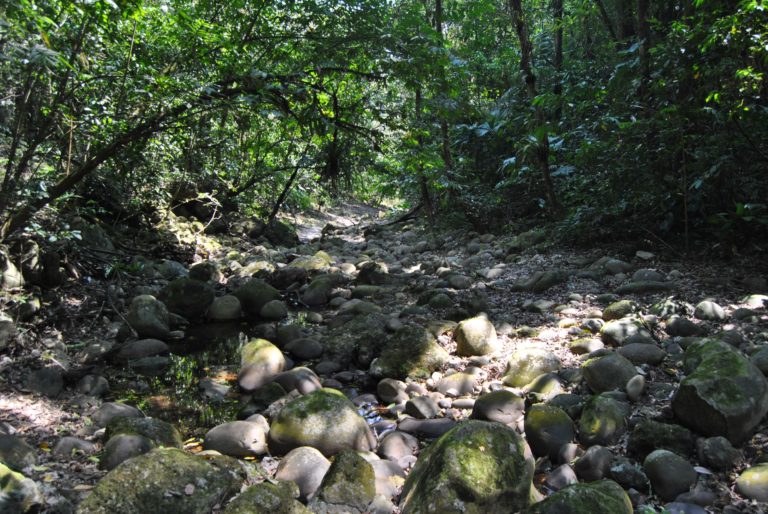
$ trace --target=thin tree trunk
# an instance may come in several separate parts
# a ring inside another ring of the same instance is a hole
[[[439,115],[442,145],[442,156],[446,170],[453,169],[453,161],[450,146],[449,128],[445,113],[444,106],[440,106]],[[435,0],[434,27],[439,36],[442,45],[445,46],[444,40],[443,17],[443,4],[442,0]],[[439,72],[440,92],[443,96],[447,96],[447,90],[448,90],[444,67],[441,66]]]
[[[418,166],[420,187],[421,191],[422,203],[427,210],[427,215],[431,222],[434,218],[434,210],[429,186],[423,165],[420,163]],[[422,98],[422,92],[421,87],[417,87],[415,93],[415,118],[417,130],[417,143],[419,152],[423,151],[424,144],[423,137],[421,133],[422,128],[421,124]]]
[[[535,75],[532,66],[532,44],[530,39],[527,25],[523,13],[521,0],[509,0],[510,10],[521,48],[521,57],[520,68],[523,73],[527,91],[530,101],[534,103],[538,95]],[[560,214],[561,207],[554,190],[549,169],[549,145],[546,118],[544,111],[540,104],[536,103],[535,107],[537,139],[537,147],[536,152],[537,162],[544,184],[550,211],[555,214]]]
[[[619,41],[617,34],[612,21],[608,13],[603,0],[595,0],[595,4],[596,4],[599,10],[605,26],[611,37],[615,42]]]
[[[650,80],[651,73],[650,52],[652,44],[651,37],[651,33],[649,21],[649,16],[650,0],[637,0],[638,36],[640,40],[640,58],[643,82],[642,89],[644,90]]]
[[[554,114],[554,118],[555,122],[559,122],[562,117],[563,69],[563,19],[564,15],[563,0],[553,0],[553,13],[556,25],[555,30],[555,55],[554,59],[555,75],[555,83],[553,87],[553,92],[556,97],[556,106]]]
[[[616,7],[618,19],[618,37],[620,41],[625,42],[632,38],[636,35],[633,10],[633,0],[616,0]]]

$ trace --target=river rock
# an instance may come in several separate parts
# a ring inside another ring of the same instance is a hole
[[[0,512],[15,513],[37,512],[40,507],[44,504],[44,499],[37,485],[34,481],[15,471],[0,462]]]
[[[639,311],[639,305],[635,302],[631,300],[621,300],[611,304],[604,309],[602,319],[605,321],[617,320]]]
[[[281,460],[276,471],[275,478],[279,480],[292,481],[298,485],[300,493],[299,498],[304,502],[315,493],[319,488],[323,478],[330,467],[331,463],[321,452],[314,448],[305,446],[296,448],[287,453]]]
[[[298,490],[295,483],[283,481],[275,482],[265,481],[249,487],[238,496],[225,507],[221,514],[242,514],[265,513],[296,514],[311,514],[311,511],[298,501]]]
[[[666,333],[673,337],[685,337],[702,336],[706,334],[706,329],[702,326],[700,326],[688,319],[682,316],[671,316],[667,322],[665,329]]]
[[[278,321],[287,317],[288,311],[284,302],[280,300],[271,300],[262,307],[259,312],[259,316],[265,320]]]
[[[165,514],[209,514],[216,504],[222,504],[239,491],[247,476],[240,464],[232,458],[221,456],[202,458],[191,455],[179,449],[160,448],[128,460],[111,471],[97,483],[90,495],[78,506],[77,514],[134,514],[138,512],[161,512]],[[173,490],[180,494],[167,494]]]
[[[25,283],[22,272],[17,268],[4,248],[0,248],[0,288],[4,290],[10,290],[23,287]]]
[[[140,339],[142,340],[133,341],[126,343],[117,347],[116,351],[112,355],[112,361],[119,363],[125,363],[143,358],[169,352],[169,348],[166,343],[157,339]]]
[[[419,442],[417,438],[405,432],[395,430],[384,435],[379,444],[377,451],[380,456],[384,458],[399,464],[403,468],[408,467],[410,459],[415,455],[419,448]]]
[[[605,324],[600,330],[600,334],[602,339],[605,344],[615,346],[621,346],[630,338],[637,335],[642,335],[651,338],[651,334],[640,319],[632,318],[623,318],[621,319],[612,321]]]
[[[405,408],[405,413],[418,419],[430,419],[436,417],[440,412],[440,408],[435,400],[434,400],[428,396],[417,396],[407,401]]]
[[[618,295],[637,294],[641,294],[670,291],[675,288],[674,283],[662,281],[633,281],[619,287],[614,291]]]
[[[129,311],[126,315],[126,319],[128,323],[139,336],[143,338],[152,338],[163,339],[167,337],[170,330],[169,314],[165,304],[160,301],[153,296],[149,295],[140,295],[133,298],[130,305]]]
[[[144,417],[144,414],[138,408],[119,402],[104,402],[91,417],[94,423],[98,427],[106,427],[109,422],[114,419],[120,417]]]
[[[634,511],[629,497],[619,484],[609,480],[603,480],[595,482],[574,484],[554,493],[541,502],[537,503],[527,510],[525,514],[632,514]]]
[[[270,452],[274,454],[282,454],[301,446],[312,446],[327,456],[333,455],[346,448],[367,451],[375,447],[375,439],[371,433],[365,420],[359,415],[355,406],[340,392],[330,389],[319,389],[287,403],[272,421],[268,439]]]
[[[505,373],[503,380],[506,385],[513,387],[520,387],[529,383],[539,376],[548,373],[555,372],[560,368],[561,364],[560,359],[551,352],[545,349],[531,346],[524,346],[513,353],[508,359]]]
[[[636,370],[634,366],[628,359],[617,353],[609,353],[609,354],[589,359],[581,366],[582,373],[585,380],[590,389],[596,393],[600,393],[613,390],[623,390],[629,380],[635,376]]]
[[[275,384],[279,384],[287,393],[295,390],[300,394],[304,395],[322,388],[320,379],[311,369],[304,367],[297,367],[284,372],[280,373],[274,377]]]
[[[444,376],[438,383],[436,387],[437,391],[447,396],[456,397],[467,395],[473,393],[479,376],[475,373],[459,372]]]
[[[682,456],[691,456],[694,448],[694,438],[692,433],[687,429],[678,425],[662,423],[651,420],[644,420],[636,424],[629,437],[627,448],[629,452],[641,460],[656,449],[666,449]]]
[[[240,457],[259,456],[267,452],[266,436],[264,428],[258,423],[246,421],[233,421],[218,425],[206,433],[203,445],[206,450],[215,450],[225,455]]]
[[[556,461],[559,449],[563,444],[570,443],[575,435],[573,423],[570,417],[560,408],[544,404],[534,404],[528,411],[525,418],[525,435],[533,453],[536,457],[549,456],[551,461]]]
[[[740,476],[736,479],[736,489],[740,494],[749,499],[764,502],[768,501],[768,464],[762,463],[749,468],[742,472]]]
[[[15,338],[17,334],[17,330],[14,321],[4,312],[0,312],[0,352],[4,351]]]
[[[487,316],[481,314],[475,317],[463,320],[457,327],[454,333],[454,337],[457,343],[457,354],[463,356],[486,355],[492,353],[498,349],[498,341],[496,331],[492,323],[488,320]]]
[[[323,352],[323,345],[315,339],[311,338],[299,338],[301,339],[296,339],[285,345],[285,349],[289,352],[296,358],[300,360],[308,360],[315,359],[321,356]]]
[[[94,454],[97,450],[95,444],[89,441],[70,436],[65,436],[59,440],[53,449],[52,454],[57,457],[64,459],[70,459],[77,454],[89,456]]]
[[[170,312],[180,315],[188,319],[193,319],[201,317],[204,315],[214,300],[215,294],[213,287],[208,283],[188,278],[179,278],[171,282],[160,291],[158,299],[164,303]]]
[[[635,365],[648,364],[655,366],[659,365],[663,361],[666,356],[666,352],[655,344],[637,343],[629,343],[617,349],[617,352],[626,358]]]
[[[316,494],[309,503],[309,507],[314,514],[362,514],[368,511],[367,507],[374,498],[376,491],[375,475],[372,465],[355,452],[346,448],[335,457]]]
[[[129,434],[117,434],[109,439],[104,447],[104,452],[102,457],[99,462],[99,466],[103,469],[107,470],[111,470],[115,468],[123,462],[131,458],[147,453],[156,447],[152,440],[141,435]]]
[[[371,363],[369,372],[372,376],[382,378],[387,377],[396,379],[415,378],[425,378],[444,364],[449,357],[448,353],[438,344],[435,337],[428,331],[418,326],[406,325],[389,336],[382,354]]]
[[[751,436],[754,429],[768,410],[768,384],[764,375],[742,354],[727,343],[713,339],[704,339],[689,346],[685,353],[683,364],[687,375],[682,381],[672,400],[673,411],[681,423],[707,436],[724,436],[737,445]]]
[[[279,291],[262,280],[252,278],[235,290],[232,294],[239,299],[243,310],[247,313],[253,315],[258,315],[265,304],[273,300],[279,299],[280,295]]]
[[[305,304],[311,306],[318,306],[326,304],[329,300],[329,296],[334,286],[332,280],[327,276],[321,276],[314,279],[307,287],[301,295],[301,301]]]
[[[579,422],[580,441],[586,446],[596,445],[614,445],[626,431],[627,424],[626,419],[630,413],[629,405],[604,395],[590,397],[584,405]]]
[[[36,458],[35,449],[29,445],[23,440],[13,435],[0,435],[0,461],[12,469],[20,472],[29,466],[33,466],[36,462]]]
[[[209,319],[213,321],[230,321],[239,319],[242,314],[242,306],[240,300],[235,295],[225,295],[220,297],[216,297],[209,308],[207,314]]]
[[[697,474],[693,467],[687,460],[668,450],[660,449],[652,452],[644,459],[643,468],[649,479],[654,491],[663,501],[672,501],[680,494],[688,491],[691,486],[696,482]]]
[[[696,305],[694,313],[695,318],[708,321],[724,321],[727,317],[723,308],[715,302],[705,300]]]
[[[491,514],[517,512],[529,506],[534,461],[526,454],[525,442],[515,431],[501,424],[481,421],[467,421],[445,434],[423,452],[406,480],[400,499],[400,507],[403,514],[434,512],[483,512]]]
[[[584,454],[575,462],[573,467],[576,474],[581,480],[588,482],[592,482],[606,478],[609,474],[612,462],[614,457],[611,451],[606,447],[595,445],[588,448]]]
[[[523,417],[525,406],[525,402],[523,398],[510,391],[501,389],[499,390],[490,392],[480,396],[474,404],[471,416],[471,418],[480,420],[495,421],[505,424],[514,424]]]
[[[59,367],[48,366],[34,371],[27,375],[25,381],[25,387],[30,390],[50,398],[57,398],[62,391],[64,386],[63,370]]]
[[[743,461],[744,456],[741,451],[733,447],[729,440],[721,436],[698,439],[696,443],[699,460],[703,465],[716,470],[729,470]]]
[[[241,348],[241,367],[238,376],[238,384],[245,391],[253,391],[258,389],[270,381],[285,368],[285,359],[282,353],[275,345],[264,339],[253,339]]]
[[[408,400],[409,396],[406,391],[406,384],[402,381],[389,378],[384,378],[377,383],[377,395],[383,404],[398,404]]]
[[[149,439],[158,446],[181,448],[183,444],[182,437],[176,428],[171,424],[159,419],[151,417],[118,417],[111,420],[107,423],[105,435],[106,439],[108,440],[119,434],[141,435]]]

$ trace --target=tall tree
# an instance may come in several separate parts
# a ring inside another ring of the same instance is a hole
[[[509,8],[521,48],[520,67],[526,87],[527,94],[535,112],[535,118],[534,133],[537,141],[536,150],[537,163],[544,185],[550,212],[559,213],[562,208],[555,192],[549,168],[549,131],[547,127],[546,112],[538,99],[537,78],[533,70],[533,48],[527,23],[524,14],[521,0],[509,0]]]

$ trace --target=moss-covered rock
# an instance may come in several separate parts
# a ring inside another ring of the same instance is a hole
[[[170,312],[183,316],[190,319],[198,318],[203,316],[213,301],[215,296],[214,290],[211,284],[204,282],[188,278],[180,278],[170,282],[167,286],[162,289],[158,295],[158,299],[164,303]]]
[[[342,393],[332,389],[320,389],[290,401],[284,406],[272,422],[269,434],[269,451],[274,454],[284,454],[296,447],[307,446],[314,447],[327,456],[333,455],[344,449],[352,449],[366,451],[375,448],[375,440],[365,420],[359,415],[355,406]]]
[[[606,345],[621,346],[630,338],[636,336],[640,336],[651,337],[651,334],[645,326],[642,320],[629,317],[611,321],[602,326],[600,330],[601,338]]]
[[[525,430],[526,438],[535,456],[549,456],[554,462],[561,446],[572,441],[575,434],[572,419],[561,409],[554,406],[542,404],[535,404],[528,410],[525,420]]]
[[[612,390],[624,390],[627,382],[635,376],[636,372],[635,366],[627,359],[618,353],[611,353],[587,360],[581,367],[582,373],[587,384],[592,391],[596,393],[600,393]]]
[[[611,304],[604,309],[602,319],[606,321],[617,320],[622,318],[639,310],[639,307],[637,303],[631,300],[621,300]]]
[[[310,306],[317,306],[322,305],[328,302],[330,293],[334,286],[333,281],[327,276],[321,276],[314,279],[309,285],[303,293],[301,297],[302,302]]]
[[[15,513],[23,513],[31,511],[44,503],[44,501],[36,483],[32,480],[0,463],[0,512]]]
[[[266,513],[293,514],[312,514],[309,510],[297,500],[298,496],[298,488],[294,482],[281,481],[273,483],[267,481],[249,487],[222,510],[223,514],[243,514]]]
[[[355,452],[350,450],[343,450],[337,455],[323,479],[319,489],[309,504],[311,511],[318,514],[331,514],[364,513],[376,494],[375,475],[372,465]]]
[[[127,460],[107,474],[96,486],[91,493],[78,507],[77,514],[127,514],[157,512],[165,514],[208,514],[216,504],[220,504],[238,492],[248,475],[236,459],[221,456],[204,458],[193,456],[177,449],[159,448],[140,456]]]
[[[466,319],[460,322],[455,331],[454,335],[457,345],[457,354],[463,356],[485,355],[493,352],[497,350],[499,345],[495,328],[486,315],[482,314],[472,318]]]
[[[736,488],[739,493],[749,499],[764,502],[768,501],[768,464],[759,464],[744,471],[736,480]]]
[[[693,453],[695,441],[693,434],[687,429],[679,425],[663,423],[651,420],[643,420],[636,425],[629,437],[628,444],[628,451],[642,460],[655,449],[666,449],[683,456],[689,456]]]
[[[120,417],[112,419],[107,425],[105,435],[107,440],[119,434],[138,435],[144,436],[160,446],[181,448],[183,443],[182,437],[176,428],[172,425],[164,421],[155,418],[147,417],[140,418],[132,417]]]
[[[403,514],[439,513],[489,514],[517,512],[529,505],[533,468],[533,459],[526,455],[525,443],[515,431],[499,423],[479,421],[467,421],[448,432],[434,443],[422,454],[406,480],[401,497],[400,504]]]
[[[506,385],[513,387],[521,387],[531,382],[537,377],[544,374],[557,371],[560,367],[561,363],[559,358],[551,352],[543,348],[532,346],[523,346],[517,350],[509,357],[506,368],[505,375],[503,380]]]
[[[243,310],[247,313],[253,315],[258,315],[266,303],[280,298],[280,294],[278,290],[260,279],[251,279],[234,291],[233,295],[239,299]]]
[[[684,358],[684,368],[689,374],[682,381],[672,400],[672,408],[682,424],[707,436],[724,436],[736,445],[748,438],[768,410],[768,383],[764,375],[743,355],[729,344],[713,339],[704,339],[693,344],[687,349]]]
[[[274,376],[283,371],[285,364],[285,358],[280,349],[265,339],[253,339],[241,348],[241,368],[238,377],[238,382],[241,388],[246,391],[253,391],[258,389],[272,380]]]
[[[534,505],[524,512],[527,514],[633,514],[633,509],[630,499],[620,485],[610,480],[603,480],[598,482],[573,484],[553,494],[541,502]]]
[[[417,326],[404,326],[387,338],[386,345],[380,356],[371,363],[370,372],[374,377],[404,379],[408,377],[417,378],[425,378],[445,363],[449,356],[447,352],[437,343],[436,339],[429,331]]]
[[[618,438],[626,432],[626,418],[631,412],[628,404],[621,402],[607,396],[599,395],[590,398],[584,405],[579,422],[580,441],[587,446],[596,445],[611,445],[617,442]]]

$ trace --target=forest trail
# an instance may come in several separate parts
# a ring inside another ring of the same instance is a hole
[[[589,505],[597,497],[612,512],[656,512],[763,512],[766,488],[757,477],[768,441],[764,416],[768,408],[768,328],[764,275],[746,262],[700,264],[649,246],[632,250],[552,248],[542,230],[516,234],[479,234],[467,229],[435,230],[418,221],[391,225],[378,222],[378,211],[358,205],[291,216],[302,242],[284,248],[234,230],[217,236],[196,235],[198,262],[178,262],[133,254],[107,278],[96,272],[100,260],[81,266],[95,273],[44,293],[42,309],[17,324],[23,331],[0,356],[0,457],[19,474],[18,497],[46,512],[134,512],[161,504],[168,512],[241,512],[268,493],[292,511],[398,512],[468,501],[493,512],[554,512],[563,487]],[[166,227],[179,242],[187,238],[188,223],[179,218]],[[355,494],[335,497],[334,480],[344,482]],[[243,483],[255,484],[231,502]],[[468,496],[456,492],[482,483]]]

